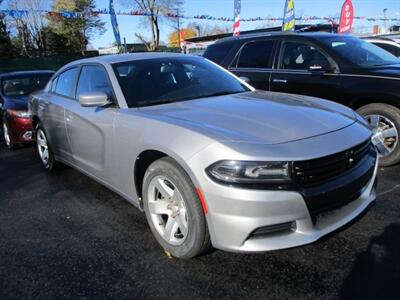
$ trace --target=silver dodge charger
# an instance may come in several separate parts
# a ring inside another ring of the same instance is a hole
[[[335,103],[310,97],[258,91],[227,71],[203,58],[174,54],[148,53],[98,57],[76,61],[61,68],[53,77],[44,90],[31,96],[30,107],[40,159],[47,170],[51,171],[61,163],[74,167],[122,196],[145,213],[150,228],[161,247],[175,257],[188,258],[201,254],[212,246],[219,249],[238,252],[254,252],[288,248],[310,243],[354,220],[375,201],[378,155],[371,141],[371,132],[366,122],[352,110]]]

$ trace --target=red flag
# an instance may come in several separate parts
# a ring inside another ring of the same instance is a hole
[[[339,33],[341,34],[348,33],[351,31],[353,23],[354,15],[354,8],[352,2],[352,0],[346,0],[343,5],[342,8],[339,26]]]

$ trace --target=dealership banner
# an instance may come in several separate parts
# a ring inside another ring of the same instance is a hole
[[[286,0],[286,2],[284,12],[283,22],[282,27],[282,31],[294,31],[295,29],[295,19],[294,4],[294,0]]]
[[[119,29],[115,12],[113,0],[110,0],[109,7],[110,17],[116,43],[118,47],[121,47],[121,41]]]
[[[343,5],[342,8],[340,19],[339,27],[339,31],[337,31],[341,34],[349,33],[351,31],[353,23],[354,17],[354,8],[352,2],[352,0],[346,0]]]
[[[239,36],[240,34],[240,22],[241,4],[241,0],[235,0],[234,5],[234,17],[233,34],[235,36]]]

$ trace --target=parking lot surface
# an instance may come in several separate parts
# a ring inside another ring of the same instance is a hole
[[[29,147],[9,152],[1,143],[0,155],[0,299],[23,299],[38,298],[45,299],[144,298],[173,299],[224,298],[264,299],[268,298],[381,299],[399,299],[400,267],[400,166],[381,170],[377,203],[364,217],[353,225],[312,245],[286,250],[256,254],[237,254],[218,251],[190,260],[180,260],[168,258],[156,242],[147,225],[144,215],[122,198],[89,178],[69,167],[48,175],[41,166],[34,149]]]

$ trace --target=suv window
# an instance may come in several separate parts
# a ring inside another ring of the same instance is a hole
[[[76,67],[69,69],[59,75],[57,81],[55,91],[57,94],[68,97],[73,97],[74,86],[77,74],[78,69],[79,68]]]
[[[396,56],[399,56],[400,52],[400,48],[393,45],[379,42],[373,42],[373,44],[379,47],[380,47]]]
[[[105,71],[101,66],[92,66],[83,66],[80,74],[76,92],[76,98],[78,98],[81,94],[89,92],[102,92],[106,94],[110,99],[112,95],[110,84],[109,85],[108,76]]]
[[[267,41],[260,41],[250,42],[246,44],[242,49],[240,55],[238,63],[239,68],[271,68],[271,58],[273,50],[274,42],[272,39]]]
[[[220,64],[227,55],[228,53],[231,49],[233,45],[233,43],[223,43],[219,44],[214,44],[209,46],[204,53],[204,57],[218,64]]]
[[[304,70],[308,70],[310,66],[317,65],[326,67],[330,66],[330,63],[326,56],[314,47],[311,45],[299,42],[285,42],[283,46],[282,56],[280,64],[280,69]]]

